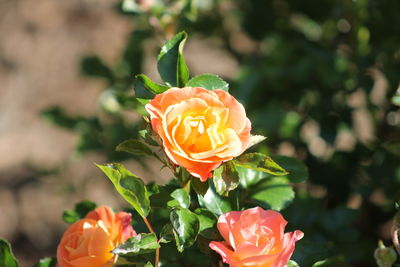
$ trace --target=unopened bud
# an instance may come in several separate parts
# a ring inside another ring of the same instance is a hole
[[[385,247],[385,246],[381,240],[378,243],[378,247],[375,251],[374,256],[379,267],[391,267],[394,262],[396,261],[397,257],[397,255],[395,251],[392,247]]]

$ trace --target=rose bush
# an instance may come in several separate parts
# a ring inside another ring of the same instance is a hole
[[[158,95],[146,105],[146,110],[150,113],[152,129],[162,138],[165,153],[172,162],[185,168],[192,175],[204,181],[211,177],[211,172],[224,162],[228,161],[244,152],[250,141],[251,123],[247,117],[243,106],[230,94],[220,89],[211,91],[198,87],[186,87],[184,88],[172,88],[163,93]]]
[[[114,260],[114,256],[111,252],[115,247],[124,242],[130,237],[137,235],[131,225],[131,214],[124,212],[114,213],[109,207],[101,206],[87,214],[85,218],[78,221],[71,225],[64,234],[58,246],[57,253],[58,267],[87,267],[112,266]]]
[[[217,227],[225,241],[219,242],[214,241],[210,243],[209,247],[220,254],[224,262],[229,264],[232,267],[284,267],[289,260],[295,248],[295,242],[303,237],[303,232],[298,230],[288,233],[284,233],[284,229],[287,223],[279,212],[268,210],[263,210],[260,206],[243,211],[234,211],[226,213],[220,216],[218,222]]]

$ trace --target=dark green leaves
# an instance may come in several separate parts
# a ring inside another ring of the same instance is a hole
[[[217,217],[210,211],[206,209],[202,208],[197,208],[194,212],[197,216],[199,220],[200,224],[199,234],[208,237],[212,238],[213,237],[214,227],[217,221]]]
[[[272,156],[272,159],[278,164],[288,171],[288,172],[287,176],[290,181],[290,182],[295,183],[302,182],[308,179],[308,170],[306,166],[303,163],[296,159],[291,157],[283,156],[280,155],[276,156]]]
[[[149,253],[153,252],[156,249],[160,247],[159,242],[158,244],[157,236],[153,233],[144,234],[142,233],[143,234],[138,234],[137,236],[129,238],[126,242],[113,250],[112,253],[123,256],[132,256]]]
[[[208,90],[223,89],[221,90],[228,91],[229,89],[229,84],[220,78],[219,76],[211,74],[204,74],[193,77],[186,85],[186,86],[193,87],[202,87]]]
[[[294,196],[294,192],[288,181],[285,177],[274,177],[269,179],[264,180],[254,186],[254,189],[250,193],[249,197],[251,201],[256,203],[266,209],[271,209],[279,211],[285,207],[293,200]]]
[[[173,197],[175,201],[177,201],[182,208],[189,208],[190,204],[191,201],[190,196],[184,189],[177,189],[171,193],[171,197]]]
[[[216,191],[221,195],[227,196],[229,192],[230,191],[234,190],[239,184],[239,175],[234,164],[232,162],[228,162],[222,165],[214,171],[213,180]]]
[[[217,193],[213,184],[210,184],[210,185],[207,191],[203,196],[199,195],[198,196],[199,203],[202,207],[206,208],[211,211],[218,216],[224,213],[231,211],[232,209],[231,202],[230,204],[229,199],[221,196]]]
[[[242,187],[247,188],[258,183],[261,180],[267,176],[269,175],[264,172],[258,171],[252,169],[236,166],[240,179],[239,180]]]
[[[149,214],[150,210],[150,206],[149,195],[145,186],[142,180],[136,176],[126,169],[123,165],[119,164],[108,164],[104,165],[97,165],[107,176],[111,181],[119,193],[126,201],[130,203],[135,210],[142,216],[145,217]]]
[[[182,54],[183,47],[185,42],[187,38],[187,34],[184,32],[180,32],[171,39],[164,44],[158,56],[158,70],[162,79],[170,86],[181,87],[185,86],[189,79],[189,71],[184,58]]]
[[[135,93],[135,97],[140,98],[149,99],[153,99],[154,95],[162,93],[168,89],[170,87],[163,85],[154,82],[144,74],[140,74],[135,76],[134,87]]]
[[[63,220],[67,223],[71,224],[85,217],[87,213],[93,210],[98,206],[93,202],[86,200],[87,201],[83,201],[76,204],[74,210],[68,210],[64,211],[63,216]]]
[[[151,149],[145,144],[137,140],[130,139],[123,142],[116,147],[116,151],[121,151],[129,153],[135,155],[153,155],[153,153]]]
[[[200,223],[198,217],[188,209],[181,208],[177,208],[172,210],[170,214],[170,218],[172,225],[176,243],[178,251],[182,252],[186,248],[192,246],[196,240],[200,227]]]
[[[57,260],[53,258],[43,258],[45,259],[41,259],[34,267],[55,267],[57,264]]]
[[[10,245],[6,240],[2,239],[0,239],[0,267],[18,267],[19,265],[12,252],[11,246]]]
[[[81,70],[85,75],[97,77],[104,78],[110,81],[111,83],[113,80],[113,74],[111,70],[107,67],[99,57],[95,56],[88,56],[81,61]]]
[[[259,153],[248,153],[243,155],[236,159],[235,164],[241,167],[246,168],[247,168],[271,174],[277,176],[283,176],[289,173],[286,170],[281,167],[269,157],[263,154]]]

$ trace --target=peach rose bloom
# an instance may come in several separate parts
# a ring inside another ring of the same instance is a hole
[[[220,215],[217,225],[218,229],[225,241],[219,242],[214,241],[209,244],[210,248],[220,254],[224,262],[229,264],[232,267],[284,267],[288,262],[295,249],[295,242],[302,238],[304,234],[298,230],[288,233],[284,233],[284,229],[287,223],[279,212],[268,210],[263,210],[260,206],[243,211],[234,211]]]
[[[188,87],[184,88],[171,88],[163,93],[158,95],[145,106],[150,115],[153,130],[161,137],[166,155],[175,164],[184,167],[194,176],[199,178],[203,181],[212,176],[211,172],[224,162],[242,154],[249,144],[250,138],[251,123],[246,116],[245,109],[235,98],[225,91],[219,89],[211,91],[197,87]]]
[[[131,225],[131,214],[123,212],[114,213],[109,207],[101,206],[88,213],[86,217],[72,224],[64,234],[57,248],[57,258],[59,267],[89,267],[112,266],[114,261],[114,256],[111,251],[130,237],[137,235]]]

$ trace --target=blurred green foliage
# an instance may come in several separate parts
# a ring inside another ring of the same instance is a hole
[[[325,1],[297,0],[240,0],[156,1],[150,9],[135,5],[133,0],[124,0],[117,9],[122,14],[133,20],[135,30],[128,36],[126,46],[119,60],[109,67],[97,55],[90,55],[82,61],[81,69],[84,74],[105,79],[109,84],[99,98],[100,110],[96,117],[70,116],[57,107],[43,113],[45,117],[58,125],[72,130],[81,135],[76,149],[80,153],[95,150],[102,152],[111,160],[124,160],[128,154],[114,152],[116,145],[129,138],[136,138],[144,124],[140,120],[133,122],[126,119],[123,112],[132,109],[144,115],[142,104],[133,98],[133,76],[142,72],[145,46],[165,39],[181,30],[205,39],[217,40],[223,48],[238,64],[237,73],[229,80],[230,92],[243,103],[253,124],[252,133],[265,135],[269,138],[258,147],[260,151],[288,154],[297,158],[308,166],[310,179],[296,187],[296,198],[283,212],[290,228],[303,230],[306,236],[297,246],[294,258],[301,266],[310,266],[317,261],[321,261],[319,266],[344,260],[355,266],[374,266],[373,252],[378,239],[382,238],[382,226],[392,218],[395,212],[394,204],[400,197],[400,118],[398,85],[400,70],[400,18],[400,2],[396,0],[329,0]],[[196,251],[188,250],[182,255],[192,262],[200,256]],[[252,201],[262,202],[268,192],[255,192]],[[213,205],[212,201],[204,205]]]

